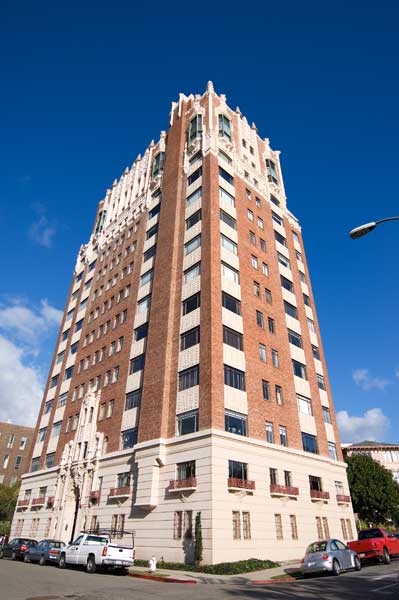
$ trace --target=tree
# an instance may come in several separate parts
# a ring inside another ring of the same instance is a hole
[[[359,518],[373,525],[382,524],[395,518],[399,511],[399,486],[393,478],[392,473],[380,464],[367,455],[356,454],[345,459],[348,466],[347,472],[350,491],[352,499],[354,511],[358,513]]]
[[[194,550],[195,564],[198,565],[200,564],[203,558],[202,553],[203,553],[202,532],[201,517],[201,513],[197,511],[195,521],[195,546]]]
[[[0,534],[9,534],[12,519],[15,509],[19,491],[19,486],[15,485],[11,487],[0,485]]]

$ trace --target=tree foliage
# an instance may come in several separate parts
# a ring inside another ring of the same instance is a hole
[[[195,564],[198,565],[200,564],[203,558],[203,549],[202,536],[201,513],[197,512],[195,520],[195,546],[194,550]]]
[[[19,491],[19,486],[15,485],[11,487],[3,485],[0,485],[0,520],[12,520],[15,509]]]
[[[348,481],[353,504],[354,512],[358,513],[359,518],[373,525],[382,524],[393,519],[395,520],[399,514],[399,485],[393,478],[392,473],[380,464],[367,455],[358,454],[346,458]]]

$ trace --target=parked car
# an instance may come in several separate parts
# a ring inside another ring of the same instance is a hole
[[[28,563],[31,562],[37,562],[42,566],[49,562],[58,562],[60,550],[65,547],[65,543],[61,541],[49,539],[45,539],[40,541],[37,545],[30,547],[25,553],[24,557],[24,561]]]
[[[68,564],[85,566],[87,573],[94,573],[98,567],[124,570],[134,564],[134,548],[131,546],[122,546],[111,542],[110,535],[96,535],[81,533],[73,543],[68,545],[60,551],[58,564],[60,568],[65,568]]]
[[[353,569],[359,571],[361,568],[361,561],[355,552],[349,549],[342,541],[335,539],[326,539],[328,540],[318,541],[310,544],[306,550],[305,557],[302,562],[302,572],[305,577],[318,573],[330,572],[335,575],[339,575],[341,571]]]
[[[399,555],[399,539],[392,533],[388,532],[382,528],[373,528],[365,530],[359,531],[357,541],[349,541],[347,546],[357,553],[361,560],[379,559],[386,564],[390,564],[391,556],[395,555]]]
[[[0,549],[0,559],[6,558],[10,558],[13,560],[22,559],[29,548],[36,546],[38,541],[30,538],[24,538],[18,537],[10,540],[7,544],[3,544]]]

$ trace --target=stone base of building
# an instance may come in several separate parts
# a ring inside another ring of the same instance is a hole
[[[155,555],[159,561],[188,562],[193,561],[195,516],[200,511],[203,545],[203,561],[208,564],[252,558],[286,560],[302,557],[308,544],[322,537],[352,538],[356,531],[350,497],[336,493],[336,482],[342,482],[345,492],[349,495],[345,464],[322,457],[217,430],[206,430],[182,437],[139,444],[133,449],[105,455],[91,464],[86,461],[24,475],[12,527],[12,535],[25,535],[39,539],[49,536],[68,542],[83,529],[113,530],[115,539],[135,545],[137,558],[146,559]],[[178,480],[176,464],[195,460],[195,476]],[[247,464],[246,480],[229,477],[229,460]],[[309,491],[309,474],[322,479],[322,492]],[[123,473],[130,473],[130,485],[118,487],[116,478]],[[271,486],[269,468],[276,469],[278,481]],[[285,486],[284,471],[292,472],[292,486]]]

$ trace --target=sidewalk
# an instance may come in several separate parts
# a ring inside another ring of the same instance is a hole
[[[199,583],[208,584],[227,584],[243,585],[260,583],[268,581],[277,576],[286,575],[296,572],[300,569],[300,565],[299,561],[288,561],[283,563],[278,567],[237,575],[217,575],[187,571],[160,569],[156,571],[155,577],[162,581],[164,576],[166,581],[171,579],[175,582]],[[140,567],[136,566],[129,569],[131,575],[139,577],[151,576],[147,567]]]

